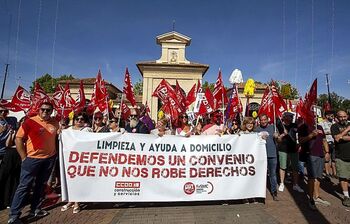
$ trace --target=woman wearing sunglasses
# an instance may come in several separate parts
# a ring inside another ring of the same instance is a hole
[[[84,113],[79,113],[74,115],[73,126],[69,127],[68,130],[75,130],[88,132],[92,132],[92,130],[91,128],[86,126],[86,123],[88,119],[87,115]],[[71,208],[73,208],[73,214],[79,213],[81,210],[81,208],[79,202],[68,202],[67,204],[61,207],[61,212],[66,211]]]
[[[93,132],[98,133],[110,132],[109,127],[106,126],[103,122],[103,116],[102,112],[96,112],[94,115],[94,121],[93,128]]]
[[[125,133],[125,128],[123,128],[124,124],[124,121],[120,120],[120,121],[118,125],[118,119],[114,118],[112,118],[109,120],[109,124],[110,132],[116,132]]]
[[[175,135],[178,135],[186,137],[190,137],[192,135],[191,128],[189,124],[188,115],[184,113],[185,114],[180,115],[178,121],[178,126],[175,131]]]

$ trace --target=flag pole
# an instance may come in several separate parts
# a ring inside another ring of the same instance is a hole
[[[277,128],[276,119],[275,104],[273,102],[273,110],[274,122],[274,126],[275,132],[277,132]]]
[[[119,128],[121,117],[122,111],[123,99],[124,93],[122,93],[121,98],[120,109],[120,113],[118,115],[118,126]]]
[[[234,91],[236,91],[235,83],[232,84],[233,88],[232,86],[232,91],[231,96],[228,103],[227,108],[225,115],[225,117],[226,121],[223,123],[227,123],[228,118],[230,109],[232,108],[230,108],[231,106],[231,102],[233,97]]]
[[[223,92],[222,95],[222,115],[223,115],[224,115],[225,110],[224,107],[225,109],[224,100],[224,91],[221,92]],[[223,116],[222,117],[222,121],[224,126],[225,126],[225,121],[224,118],[225,120],[224,116]],[[224,86],[223,88],[225,88]]]

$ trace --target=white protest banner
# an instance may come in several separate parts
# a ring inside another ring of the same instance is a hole
[[[124,134],[116,133],[91,133],[64,129],[61,135],[60,158],[63,200],[85,202],[118,202],[122,201],[137,202],[193,201],[238,199],[260,197],[266,198],[266,171],[267,167],[265,143],[257,134],[253,134],[214,136],[192,136],[188,138],[177,136],[166,136],[160,137],[152,135],[128,133]]]

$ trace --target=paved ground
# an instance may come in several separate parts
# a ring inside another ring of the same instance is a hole
[[[288,183],[284,192],[279,194],[280,201],[276,202],[268,195],[264,203],[252,204],[242,204],[236,201],[223,201],[207,202],[185,203],[171,203],[137,204],[136,207],[113,207],[113,203],[105,203],[87,204],[85,208],[78,214],[72,214],[72,209],[65,212],[60,211],[61,204],[55,206],[50,209],[50,215],[38,220],[28,220],[25,212],[29,209],[25,209],[23,219],[24,223],[80,223],[88,224],[93,223],[106,223],[134,224],[143,223],[148,224],[152,223],[156,224],[167,223],[216,223],[220,224],[233,223],[306,223],[350,223],[350,208],[342,206],[340,190],[337,180],[333,179],[330,182],[326,181],[322,182],[321,196],[333,204],[328,207],[318,205],[318,211],[313,211],[308,208],[306,194],[294,192]],[[0,223],[6,223],[8,214],[8,209],[0,211]],[[306,189],[305,183],[301,186]]]

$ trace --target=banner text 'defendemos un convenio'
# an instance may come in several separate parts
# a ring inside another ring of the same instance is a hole
[[[64,130],[61,135],[60,154],[60,162],[63,200],[86,202],[138,202],[147,201],[151,202],[178,201],[227,200],[260,197],[266,197],[266,157],[265,142],[255,134],[212,136],[192,136],[188,138],[177,136],[166,136],[160,137],[152,135],[125,133],[91,133],[69,130]]]

